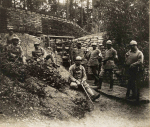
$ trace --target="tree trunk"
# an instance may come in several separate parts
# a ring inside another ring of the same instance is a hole
[[[81,0],[81,28],[83,25],[83,0]]]
[[[87,30],[89,30],[89,0],[87,0]]]
[[[69,19],[69,0],[67,0],[67,6],[66,4],[67,10],[66,8],[67,12],[67,19]]]
[[[72,11],[73,5],[73,0],[70,0],[69,13],[70,11],[70,18],[72,21],[73,17]]]

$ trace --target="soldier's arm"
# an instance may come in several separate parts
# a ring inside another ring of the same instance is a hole
[[[102,54],[100,50],[98,50],[98,61],[101,62],[103,57],[102,58]]]
[[[142,52],[140,52],[138,56],[138,61],[132,64],[131,65],[131,66],[135,66],[142,65],[144,60],[144,56]]]
[[[117,62],[118,61],[118,57],[116,49],[113,53],[114,61]]]
[[[48,54],[45,58],[47,61],[50,57],[53,64],[54,62],[54,57],[52,53],[50,54]]]
[[[83,74],[82,81],[86,81],[87,79],[85,68],[83,66]]]
[[[91,55],[91,51],[88,50],[88,51],[85,56],[86,59],[89,60]]]
[[[72,65],[69,69],[69,78],[72,79],[70,80],[75,82],[76,80],[73,76],[73,67]]]
[[[41,47],[43,57],[46,58],[47,54],[46,50],[42,48]]]
[[[24,53],[22,47],[20,45],[19,49],[20,47],[20,57],[24,57]]]
[[[2,39],[2,41],[1,41],[3,45],[6,45],[7,43],[8,35],[5,35]]]

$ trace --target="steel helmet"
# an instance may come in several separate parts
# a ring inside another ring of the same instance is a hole
[[[81,41],[77,41],[77,44],[81,44]]]
[[[96,46],[98,45],[94,42],[93,44],[92,42],[92,46]]]
[[[19,40],[17,41],[21,40],[17,37],[13,37],[12,40]]]
[[[130,45],[137,45],[137,42],[134,40],[133,39],[130,43]]]
[[[76,61],[82,61],[82,57],[78,56],[76,57]]]
[[[111,45],[112,45],[112,41],[110,40],[109,40],[105,43]]]
[[[13,37],[12,39],[12,43],[19,43],[20,41],[21,40],[17,37]],[[16,40],[18,41],[13,41]]]
[[[40,45],[40,43],[39,42],[35,42],[34,45]]]

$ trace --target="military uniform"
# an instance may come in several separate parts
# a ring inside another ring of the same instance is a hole
[[[34,49],[36,50],[32,52],[32,57],[33,55],[34,60],[38,61],[42,61],[40,60],[44,61],[44,59],[48,60],[50,57],[52,61],[54,64],[54,57],[52,53],[52,52],[49,54],[47,54],[46,50],[41,47],[37,48],[39,49]]]
[[[89,54],[89,58],[88,65],[91,69],[94,77],[95,79],[95,83],[96,85],[99,80],[98,72],[99,68],[99,64],[101,64],[101,60],[100,62],[99,59],[102,59],[102,55],[100,50],[98,49],[96,49],[88,52],[91,52]]]
[[[69,70],[70,76],[69,77],[71,82],[70,86],[73,87],[78,88],[78,86],[76,82],[76,80],[81,81],[79,82],[84,81],[85,82],[84,85],[86,88],[90,86],[86,83],[87,75],[86,77],[86,73],[84,67],[81,65],[78,67],[74,64],[70,66]]]
[[[76,59],[75,64],[71,65],[69,69],[70,74],[69,78],[71,82],[70,85],[71,88],[78,88],[79,86],[83,86],[81,87],[85,90],[86,94],[90,94],[88,96],[90,95],[92,100],[94,101],[96,99],[100,97],[100,95],[98,92],[97,96],[89,86],[89,84],[87,84],[86,79],[87,79],[85,70],[83,66],[81,64],[82,58],[79,56],[77,56]]]
[[[24,53],[22,47],[18,44],[17,46],[10,44],[12,45],[9,45],[7,50],[9,55],[9,59],[12,61],[15,61],[17,59],[23,61],[23,63],[26,63],[26,56],[25,58]]]
[[[82,49],[74,48],[73,51],[73,62],[75,62],[75,58],[78,56],[82,57],[82,61],[81,64],[82,66],[83,64],[84,68],[87,63],[87,59],[85,57],[86,53],[85,55],[86,49],[82,47],[80,48]]]
[[[12,35],[7,34],[4,38],[5,40],[6,38],[6,45],[8,45],[12,43],[12,39],[15,37],[19,38],[18,37],[17,35],[13,33]],[[20,44],[20,40],[19,43],[17,44]]]
[[[114,58],[115,59],[117,59],[118,58],[117,53],[117,51],[113,48],[111,47],[110,49],[106,49],[104,57],[104,62],[102,66],[101,71],[99,75],[101,80],[100,87],[101,89],[102,80],[105,73],[106,75],[107,71],[109,73],[110,83],[110,89],[114,88],[113,87],[113,69],[115,66]]]
[[[131,50],[127,52],[125,56],[126,70],[127,75],[128,79],[127,91],[126,96],[128,98],[130,94],[130,90],[132,90],[132,96],[137,99],[139,99],[140,89],[140,78],[142,75],[142,74],[141,70],[144,59],[143,53],[138,49],[135,51],[131,51]]]

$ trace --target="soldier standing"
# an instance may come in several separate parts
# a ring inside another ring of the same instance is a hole
[[[95,80],[94,84],[97,85],[98,85],[99,81],[99,73],[98,75],[99,64],[101,64],[102,56],[101,51],[95,47],[97,47],[97,44],[96,43],[92,43],[93,50],[91,52],[90,50],[89,57],[88,65],[91,69]]]
[[[115,66],[115,61],[118,59],[117,52],[112,46],[112,42],[113,41],[109,40],[106,42],[107,48],[105,52],[104,59],[102,67],[100,74],[99,86],[98,89],[101,89],[101,87],[103,79],[104,73],[105,75],[107,71],[109,73],[110,83],[110,91],[114,90],[113,89],[113,81],[114,83],[113,76],[113,69]]]
[[[142,70],[142,66],[144,59],[143,53],[137,48],[137,42],[133,40],[130,43],[130,50],[126,53],[125,58],[126,68],[128,76],[128,83],[127,87],[126,98],[128,99],[130,94],[130,90],[132,90],[132,94],[131,99],[136,99],[138,102],[139,98],[140,91],[140,84],[139,86],[140,77],[143,75],[140,73],[143,73],[139,70]]]
[[[82,58],[79,56],[77,56],[76,59],[75,64],[71,65],[69,69],[70,74],[69,78],[71,82],[70,85],[71,88],[75,88],[76,89],[80,87],[81,85],[82,84],[83,84],[88,93],[91,97],[93,101],[101,96],[100,95],[98,92],[98,94],[94,94],[94,93],[90,87],[89,88],[89,83],[88,85],[86,81],[87,77],[86,74],[85,69],[81,64]]]
[[[74,48],[73,51],[73,63],[75,63],[75,60],[77,56],[80,56],[82,59],[81,65],[85,67],[86,68],[87,61],[86,56],[86,49],[82,47],[80,40],[79,42],[78,40],[77,44],[77,48]]]

